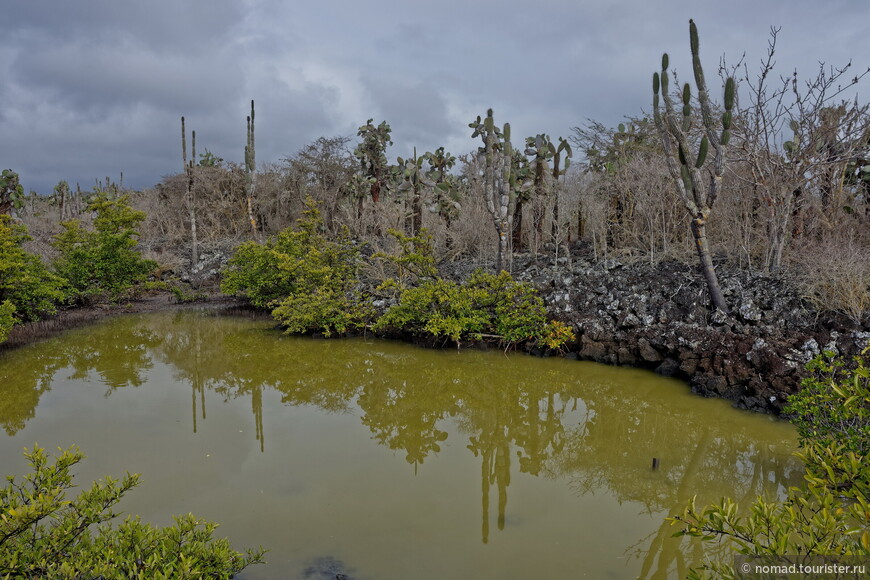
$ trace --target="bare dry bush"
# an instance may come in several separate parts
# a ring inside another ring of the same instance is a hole
[[[840,233],[814,242],[805,238],[801,247],[794,250],[792,258],[793,269],[797,275],[806,298],[812,302],[820,311],[839,312],[857,324],[870,317],[870,232],[856,232],[852,227],[845,227]]]

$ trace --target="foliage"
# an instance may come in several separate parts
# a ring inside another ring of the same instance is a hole
[[[803,382],[803,390],[790,398],[787,409],[798,429],[802,450],[798,455],[807,463],[806,488],[790,488],[785,502],[759,500],[752,505],[748,516],[739,516],[737,504],[729,498],[698,511],[693,500],[681,514],[668,520],[682,527],[677,535],[697,536],[705,541],[726,541],[740,554],[780,557],[791,556],[870,556],[870,466],[866,465],[870,437],[870,377],[865,359],[869,349],[856,359],[857,369],[848,369],[844,362],[828,353],[815,359],[807,367],[816,374]],[[693,570],[691,578],[715,577],[734,578],[734,569],[727,564],[707,562],[701,570]]]
[[[438,276],[433,250],[432,238],[427,229],[422,228],[417,236],[408,236],[395,229],[389,229],[388,233],[396,240],[400,248],[400,254],[389,254],[385,252],[378,252],[373,255],[374,258],[384,260],[396,267],[396,278],[385,281],[381,288],[393,286],[403,289],[410,284],[419,282],[421,280],[432,279]]]
[[[96,212],[93,230],[86,229],[77,219],[61,223],[65,230],[55,237],[53,244],[60,254],[54,265],[58,274],[67,280],[73,291],[73,299],[85,301],[95,296],[107,296],[115,301],[145,280],[147,276],[157,265],[155,261],[142,259],[140,253],[135,248],[138,236],[137,226],[145,219],[145,213],[130,208],[128,195],[113,200],[103,196],[98,196],[89,203],[89,210]]]
[[[439,278],[424,280],[419,286],[405,289],[401,292],[398,304],[390,308],[372,327],[376,331],[398,330],[415,335],[430,335],[436,338],[445,338],[459,344],[461,339],[480,340],[484,332],[491,329],[490,318],[479,306],[486,298],[484,290],[468,288],[455,282]]]
[[[15,315],[15,306],[10,300],[4,300],[0,305],[0,343],[5,342],[8,338],[10,332],[15,322],[14,313]]]
[[[678,535],[698,537],[705,541],[727,540],[732,544],[737,553],[748,555],[777,557],[798,556],[802,558],[825,555],[836,556],[870,556],[870,504],[865,496],[859,496],[847,503],[832,493],[829,488],[812,485],[805,489],[792,488],[785,502],[769,502],[759,498],[751,507],[750,515],[746,517],[738,516],[738,505],[728,497],[719,503],[697,511],[693,500],[682,514],[669,520],[682,526]],[[692,570],[688,578],[735,578],[734,568],[722,562],[708,562],[702,569]],[[775,563],[786,563],[784,559],[779,561]]]
[[[479,341],[485,338],[495,338],[508,347],[525,342],[534,342],[552,349],[559,348],[574,337],[569,327],[557,322],[548,322],[543,302],[532,287],[515,281],[505,270],[496,275],[477,270],[462,284],[438,277],[432,250],[431,237],[424,228],[420,235],[411,237],[394,230],[389,233],[398,241],[401,251],[398,255],[379,253],[375,256],[393,263],[398,268],[398,279],[388,279],[380,286],[379,290],[396,289],[399,294],[399,303],[389,309],[373,326],[374,331],[400,331],[419,336],[425,335],[450,340],[458,344],[463,340]]]
[[[796,425],[803,449],[802,456],[807,463],[808,475],[820,485],[826,484],[841,490],[858,486],[863,494],[870,497],[870,464],[864,461],[870,454],[870,370],[865,359],[870,348],[855,358],[855,368],[849,368],[842,359],[826,351],[806,366],[814,375],[802,381],[802,390],[790,397],[785,411],[792,416],[792,422]]]
[[[139,475],[126,474],[121,480],[106,477],[69,500],[67,493],[74,485],[70,469],[84,458],[83,454],[75,448],[62,451],[51,464],[43,448],[35,447],[33,451],[24,453],[33,471],[19,483],[10,475],[6,488],[0,488],[0,576],[39,578],[102,578],[106,579],[147,578],[230,578],[250,564],[262,562],[263,549],[249,550],[243,554],[232,550],[227,540],[212,538],[217,524],[199,520],[190,514],[175,518],[175,525],[164,528],[156,528],[130,516],[115,529],[107,522],[117,516],[113,508],[127,491],[139,484]]]
[[[238,247],[225,270],[221,288],[224,293],[245,296],[256,308],[273,308],[272,313],[291,333],[320,332],[328,336],[335,332],[342,334],[364,325],[369,312],[354,291],[357,281],[355,275],[359,259],[359,249],[344,231],[336,240],[328,240],[323,233],[323,221],[315,203],[309,199],[308,207],[295,230],[288,228],[263,244],[247,242]]]
[[[0,215],[0,303],[9,302],[14,306],[14,319],[20,321],[38,320],[40,316],[56,313],[56,303],[65,299],[63,280],[48,271],[38,256],[27,253],[21,246],[30,239],[24,226],[13,223],[12,219],[6,215]],[[12,312],[7,308],[4,318],[13,316]]]
[[[205,293],[197,292],[188,292],[182,287],[176,284],[168,285],[168,283],[165,287],[174,297],[177,303],[186,304],[204,300],[208,297]]]

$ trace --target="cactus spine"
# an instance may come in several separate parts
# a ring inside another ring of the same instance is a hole
[[[255,190],[255,173],[256,169],[255,152],[255,126],[254,128],[255,117],[254,100],[251,100],[251,110],[250,114],[247,118],[247,141],[245,149],[245,172],[246,178],[245,182],[246,200],[248,219],[252,229],[252,233],[256,236],[257,232],[257,223],[254,216],[253,205],[253,201]]]
[[[706,224],[721,187],[724,172],[726,148],[729,141],[735,95],[735,86],[733,78],[726,79],[724,90],[724,112],[721,119],[721,132],[717,133],[720,125],[714,119],[699,54],[699,41],[697,28],[694,21],[690,20],[690,45],[695,83],[698,92],[697,99],[700,108],[703,133],[697,152],[693,154],[689,136],[694,120],[691,97],[691,86],[686,82],[681,93],[682,110],[678,116],[668,86],[668,54],[663,54],[661,73],[656,72],[653,76],[653,98],[654,120],[661,138],[669,169],[679,195],[691,215],[691,227],[701,265],[701,270],[709,290],[713,307],[724,312],[728,311],[712,262],[706,234]],[[705,166],[711,146],[714,153],[712,164],[708,171],[709,179],[706,184],[701,171]],[[664,101],[664,111],[661,111],[660,101]]]

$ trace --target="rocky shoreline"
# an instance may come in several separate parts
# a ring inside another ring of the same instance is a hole
[[[695,265],[673,262],[625,264],[614,260],[598,262],[575,260],[569,265],[567,259],[557,266],[536,264],[532,258],[520,258],[514,262],[515,278],[537,286],[552,317],[572,325],[578,339],[570,347],[569,356],[610,364],[647,367],[661,374],[686,380],[694,392],[704,396],[725,398],[739,408],[779,414],[788,396],[797,390],[806,373],[803,365],[825,349],[847,356],[857,354],[870,343],[870,326],[859,327],[844,317],[820,316],[788,280],[721,267],[717,268],[723,292],[732,309],[731,315],[709,312],[706,287]]]
[[[622,262],[615,260],[596,261],[579,257],[552,259],[521,255],[514,257],[512,271],[515,279],[537,287],[551,317],[571,325],[577,337],[565,350],[566,357],[609,364],[641,367],[686,381],[697,395],[729,399],[737,408],[779,414],[788,396],[797,390],[806,373],[803,365],[825,349],[850,357],[870,344],[870,326],[857,326],[844,317],[818,314],[801,296],[796,286],[784,279],[718,266],[722,290],[733,311],[728,315],[710,312],[706,288],[695,265],[676,262]],[[179,273],[182,280],[205,292],[205,299],[192,304],[177,304],[170,295],[159,295],[120,305],[67,310],[48,320],[15,327],[3,348],[10,348],[111,314],[207,306],[234,310],[245,308],[244,301],[218,293],[216,281],[230,253],[220,251],[204,256],[198,267]],[[442,275],[461,281],[480,265],[469,261],[441,264]],[[530,348],[532,354],[545,354]]]

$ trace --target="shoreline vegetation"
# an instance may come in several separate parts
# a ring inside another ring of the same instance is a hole
[[[182,117],[182,171],[143,191],[132,191],[106,177],[89,192],[60,181],[50,195],[24,194],[16,173],[6,168],[0,177],[0,341],[15,344],[110,313],[167,307],[164,295],[181,302],[237,300],[269,312],[287,332],[333,336],[370,332],[441,347],[485,342],[542,355],[554,353],[613,364],[640,366],[683,379],[699,394],[730,399],[738,407],[793,416],[800,434],[808,486],[791,491],[787,504],[756,503],[745,521],[729,501],[700,511],[691,506],[672,520],[685,534],[729,541],[741,554],[781,556],[785,554],[870,555],[870,509],[867,498],[870,395],[866,361],[870,332],[870,105],[839,96],[870,73],[823,66],[806,81],[774,75],[776,28],[758,74],[739,67],[723,71],[722,87],[707,88],[700,57],[697,26],[690,20],[693,85],[672,88],[668,55],[653,77],[654,112],[609,127],[591,120],[555,140],[544,134],[514,138],[509,123],[497,124],[492,108],[468,124],[478,149],[457,157],[443,149],[387,160],[391,126],[370,119],[359,128],[354,149],[350,137],[322,137],[279,163],[256,165],[253,100],[250,107],[243,164],[196,152],[195,135],[188,161],[185,122]],[[710,564],[712,572],[730,578],[731,568]],[[215,298],[217,285],[234,299]]]

